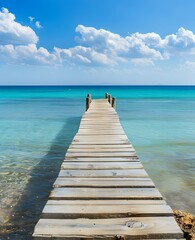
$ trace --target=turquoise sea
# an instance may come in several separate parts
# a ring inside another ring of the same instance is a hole
[[[91,93],[93,98],[102,98],[107,91],[117,98],[117,111],[127,135],[133,144],[145,168],[166,200],[173,208],[188,211],[195,214],[195,105],[195,87],[189,86],[146,86],[107,86],[99,87],[95,86],[85,87],[62,86],[58,87],[43,87],[0,87],[0,239],[31,239],[30,235],[46,201],[53,182],[57,176],[67,148],[78,128],[81,117],[85,110],[85,98],[87,93]]]

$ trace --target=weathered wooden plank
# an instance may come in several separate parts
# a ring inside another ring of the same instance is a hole
[[[128,240],[129,239],[139,238],[143,239],[154,238],[183,238],[183,234],[179,227],[176,223],[173,217],[134,217],[130,218],[118,218],[104,219],[45,219],[41,219],[36,226],[35,231],[33,235],[35,237],[41,237],[45,236],[48,237],[63,237],[63,239],[79,238],[106,239],[120,239],[124,238]]]
[[[114,140],[116,139],[112,140],[113,139],[107,140],[89,140],[91,139],[87,140],[87,139],[85,140],[75,140],[71,143],[74,144],[94,144],[92,145],[97,144],[95,145],[102,144],[110,144],[108,145],[112,144],[114,145],[123,144],[129,144],[129,141],[127,140]]]
[[[155,187],[154,184],[150,178],[103,178],[94,178],[96,177],[90,178],[74,178],[58,177],[55,182],[53,186],[56,187],[102,187],[107,188],[111,187],[115,188],[120,187],[128,187],[135,188],[139,187],[140,188],[151,187]]]
[[[123,145],[123,144],[116,145],[112,146],[114,145],[101,145],[103,144],[95,145],[84,145],[80,144],[82,145],[76,144],[78,145],[72,145],[72,143],[69,147],[69,149],[104,149],[102,150],[107,149],[114,149],[112,150],[119,149],[134,149],[131,144],[127,144]]]
[[[92,121],[96,121],[107,122],[111,124],[113,123],[117,123],[120,124],[120,121],[118,117],[114,115],[110,115],[107,117],[103,117],[96,115],[97,116],[87,117],[82,117],[81,122],[88,124],[89,123]],[[111,120],[112,118],[112,122]]]
[[[52,205],[61,205],[59,204],[66,205],[73,205],[77,204],[86,205],[92,205],[90,206],[97,205],[114,205],[117,207],[123,205],[167,205],[167,203],[163,200],[153,200],[149,199],[147,200],[49,200],[48,199],[47,204]]]
[[[106,130],[104,131],[109,130],[122,130],[122,127],[120,126],[115,127],[113,126],[96,125],[80,125],[79,129],[82,130],[95,130],[93,131]]]
[[[92,121],[88,123],[81,122],[80,125],[85,126],[94,126],[92,125],[96,126],[100,126],[99,127],[103,126],[106,127],[113,126],[120,127],[121,126],[120,123],[112,123],[112,124],[108,122],[100,122],[96,121]]]
[[[65,160],[63,161],[70,160],[76,162],[82,162],[80,161],[85,162],[126,162],[124,161],[129,162],[139,162],[139,158],[137,156],[133,157],[114,157],[114,156],[109,158],[107,157],[92,157],[88,158],[82,157],[77,157],[71,158],[65,157]]]
[[[119,135],[114,135],[111,137],[105,134],[97,135],[93,134],[95,135],[81,135],[77,134],[74,138],[74,140],[77,139],[81,139],[83,140],[88,139],[97,140],[95,139],[100,140],[106,140],[104,139],[111,140],[115,139],[118,140],[124,140],[128,139],[126,135],[122,134],[121,135],[117,134]]]
[[[109,170],[84,170],[80,169],[82,170],[61,170],[59,173],[59,177],[97,177],[101,178],[102,177],[107,178],[105,177],[120,178],[133,178],[131,177],[137,178],[141,178],[148,177],[148,175],[144,169],[125,169],[115,170],[117,169]]]
[[[67,218],[71,219],[76,218],[88,218],[92,219],[97,218],[115,218],[130,217],[158,216],[172,216],[173,214],[172,210],[171,209],[168,205],[117,205],[117,208],[115,204],[111,205],[103,204],[101,205],[97,204],[89,205],[76,203],[75,205],[59,204],[54,205],[46,204],[46,205],[43,210],[42,215],[41,217],[44,218],[63,219]]]
[[[80,125],[79,129],[82,129],[82,127],[87,127],[96,129],[94,128],[110,129],[108,128],[117,130],[119,129],[123,129],[121,125],[122,124],[113,125],[108,123],[106,124],[94,124],[90,125],[88,122],[88,124],[84,123],[80,123]]]
[[[116,124],[116,123],[120,125],[121,125],[120,122],[119,118],[114,117],[114,116],[106,118],[96,117],[82,118],[81,121],[82,122],[87,124],[93,122],[103,122],[113,125],[111,124]]]
[[[117,153],[122,152],[122,153],[126,152],[129,153],[127,152],[131,153],[134,152],[135,154],[135,149],[133,148],[120,148],[122,149],[118,148],[101,148],[97,149],[96,147],[96,149],[88,148],[79,148],[81,149],[77,148],[78,149],[73,148],[69,148],[67,152],[70,153],[79,153],[77,152],[82,153],[115,153],[115,152]]]
[[[110,116],[104,115],[106,114],[102,114],[96,115],[98,114],[94,115],[96,116],[88,114],[84,114],[82,118],[82,120],[86,120],[97,119],[106,120],[110,120]],[[112,116],[112,120],[115,121],[115,120],[119,121],[119,118],[117,114],[113,114]]]
[[[126,134],[122,131],[104,131],[100,130],[96,131],[90,131],[92,130],[88,131],[82,131],[80,130],[77,134],[77,136],[87,135],[119,135],[117,134],[121,135],[125,135]],[[113,136],[109,136],[111,137]]]
[[[91,157],[89,158],[97,157],[95,158],[102,157],[112,157],[110,158],[117,157],[133,157],[137,156],[136,152],[94,152],[96,153],[92,152],[77,152],[79,153],[75,152],[67,152],[66,154],[66,158],[83,157],[87,158]]]
[[[107,121],[112,123],[114,122],[120,123],[120,121],[117,115],[107,116],[108,117],[101,116],[95,115],[97,116],[83,116],[81,121],[85,122],[86,120],[86,123],[92,121],[90,120],[95,121],[97,120],[98,121]],[[112,122],[111,121],[112,118]]]
[[[99,131],[104,133],[105,132],[112,133],[116,133],[116,134],[120,133],[125,134],[124,130],[121,128],[117,129],[110,129],[112,130],[108,129],[97,129],[99,130],[93,129],[80,129],[79,128],[78,133],[88,133],[95,132],[99,132]]]
[[[108,129],[112,129],[119,130],[123,129],[121,125],[118,124],[116,127],[116,125],[106,124],[105,125],[101,124],[102,125],[97,124],[93,124],[93,125],[81,123],[79,129],[81,129],[85,127],[87,128],[91,128],[95,130],[97,128],[108,130]]]
[[[75,169],[73,170],[79,169],[77,170],[84,169],[90,169],[88,170],[96,169],[100,170],[113,169],[139,169],[143,168],[143,165],[141,163],[135,162],[130,163],[124,162],[119,162],[121,163],[115,162],[103,162],[105,163],[99,162],[79,162],[81,163],[69,161],[64,161],[61,167],[61,169],[71,170]]]
[[[54,188],[51,192],[49,198],[49,199],[53,200],[80,199],[88,199],[86,200],[93,199],[144,199],[162,199],[162,197],[158,190],[155,188],[117,188],[117,190],[116,190],[112,188],[89,188],[85,187],[85,188],[70,187],[68,188]]]
[[[114,135],[111,137],[107,135],[81,135],[79,135],[79,134],[75,136],[73,140],[74,141],[86,141],[95,140],[100,141],[104,140],[102,141],[107,140],[108,142],[111,138],[112,142],[114,140],[118,141],[119,140],[127,140],[129,139],[125,136],[127,135]]]
[[[95,135],[97,134],[90,134],[86,135],[88,134],[83,135],[78,133],[74,138],[74,140],[76,139],[80,139],[84,140],[88,139],[92,140],[90,139],[95,140],[95,139],[100,140],[124,140],[128,139],[126,135],[122,134],[118,135],[120,134],[113,134],[112,136],[105,134],[106,133]]]

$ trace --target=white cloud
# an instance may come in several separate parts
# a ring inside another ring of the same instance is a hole
[[[28,17],[31,22],[33,22],[34,18],[35,17],[30,16]]]
[[[36,21],[35,24],[37,28],[43,28],[43,27],[40,23],[40,21]]]
[[[115,63],[113,60],[108,58],[105,54],[101,53],[100,53],[89,47],[77,46],[73,48],[65,49],[55,48],[55,52],[58,57],[59,61],[62,62],[64,61],[69,62],[85,64],[102,65],[114,65]]]
[[[28,26],[24,26],[19,23],[14,20],[16,20],[15,15],[9,12],[8,9],[4,8],[2,8],[2,10],[0,12],[0,44],[36,44],[38,41],[38,37],[34,31]]]
[[[76,28],[76,32],[79,32],[81,35],[80,39],[78,36],[77,40],[82,43],[86,44],[96,50],[102,52],[106,51],[113,52],[118,52],[122,51],[123,52],[128,50],[128,42],[123,38],[119,35],[103,29],[98,29],[91,27],[86,27],[82,25],[78,25]]]
[[[14,14],[10,13],[8,9],[3,8],[0,12],[0,61],[5,63],[24,64],[41,64],[45,65],[68,64],[80,64],[90,66],[115,66],[124,64],[125,66],[132,65],[142,65],[146,66],[153,65],[157,61],[167,61],[171,58],[177,57],[185,62],[190,66],[195,62],[195,35],[192,31],[181,28],[174,34],[167,35],[163,39],[159,34],[152,32],[143,34],[138,32],[125,36],[120,36],[120,35],[104,29],[97,29],[93,27],[87,27],[82,25],[78,25],[75,30],[78,34],[76,38],[77,45],[70,48],[62,48],[54,47],[53,51],[49,51],[45,48],[41,47],[37,48],[38,37],[34,31],[29,26],[25,26],[16,21],[16,18]],[[40,21],[35,21],[35,26],[38,28],[42,28]],[[34,17],[29,16],[29,21],[34,22]]]
[[[75,39],[80,43],[84,44],[90,47],[95,50],[104,54],[110,59],[115,62],[126,62],[131,59],[142,58],[148,58],[150,61],[155,60],[162,60],[163,58],[160,51],[154,48],[150,48],[150,45],[158,44],[161,40],[159,35],[153,33],[149,33],[146,35],[137,33],[130,36],[123,37],[119,35],[103,29],[98,30],[92,27],[86,27],[82,25],[78,25],[75,32],[79,32],[82,36]]]
[[[179,51],[187,50],[195,47],[195,36],[192,31],[187,30],[182,27],[181,28],[180,27],[176,33],[177,34],[173,34],[166,36],[163,42],[164,42],[164,47],[167,48],[177,49]]]
[[[14,64],[25,64],[36,65],[34,64],[49,65],[56,64],[58,63],[57,56],[53,53],[49,53],[47,49],[43,48],[44,47],[37,48],[35,44],[21,45],[19,45],[15,46],[10,44],[8,45],[0,45],[0,56],[1,62],[9,63]]]

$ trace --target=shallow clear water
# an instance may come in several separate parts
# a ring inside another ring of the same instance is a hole
[[[0,223],[2,232],[6,232],[0,239],[30,239],[30,235],[44,205],[52,185],[57,175],[66,150],[78,128],[80,119],[85,109],[85,96],[89,91],[93,97],[103,97],[106,91],[117,97],[117,110],[126,133],[133,144],[146,170],[170,205],[174,208],[181,209],[195,213],[194,201],[195,197],[195,185],[194,181],[195,159],[195,87],[69,87],[0,87]]]

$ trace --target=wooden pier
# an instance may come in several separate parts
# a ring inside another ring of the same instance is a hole
[[[119,118],[114,108],[116,105],[116,100],[107,94],[105,99],[92,100],[89,94],[86,100],[86,112],[82,118],[78,132],[74,138],[67,152],[58,177],[55,182],[48,201],[43,210],[41,217],[36,226],[33,235],[33,239],[111,239],[125,240],[128,239],[183,239],[183,234],[174,219],[172,211],[144,169],[132,145],[129,141],[120,123]]]

